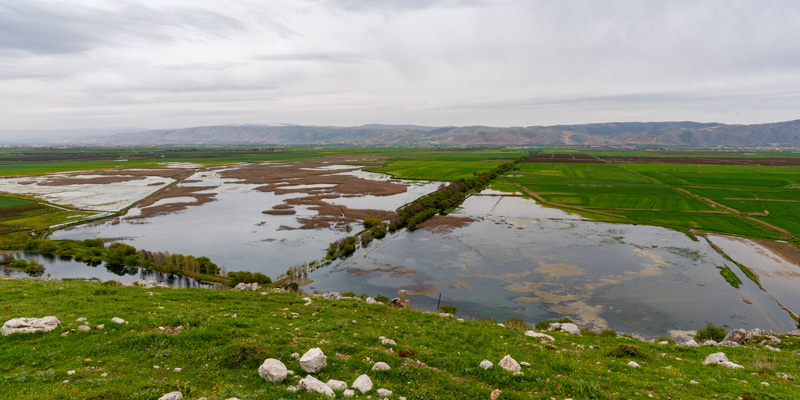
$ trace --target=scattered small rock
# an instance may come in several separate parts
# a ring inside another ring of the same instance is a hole
[[[345,391],[344,389],[343,396],[346,398],[351,398],[355,396],[355,392],[354,391],[350,389],[346,389]]]
[[[104,328],[104,324],[99,324],[101,325],[97,325],[95,329],[98,330],[103,330]]]
[[[484,369],[487,370],[492,368],[493,367],[493,363],[488,360],[484,360],[480,362],[479,366]]]
[[[775,348],[769,345],[765,345],[764,348],[767,350],[775,352],[779,352],[782,351],[778,348]]]
[[[384,338],[381,343],[384,345],[390,345],[395,346],[397,345],[395,341],[391,339],[388,339]]]
[[[391,397],[393,394],[393,392],[389,390],[382,388],[380,388],[376,391],[379,396],[386,397]]]
[[[699,346],[699,345],[696,341],[692,339],[693,340],[689,340],[680,344],[680,346],[685,347],[698,348]]]
[[[91,327],[84,325],[82,325],[77,328],[77,330],[80,332],[86,332],[91,331]]]
[[[120,318],[116,317],[113,317],[111,321],[118,324],[128,324],[128,322]]]
[[[496,389],[492,391],[490,395],[490,400],[495,400],[501,395],[502,391],[498,389]]]
[[[87,320],[87,318],[83,317],[76,319],[76,322],[82,322]]]
[[[641,367],[638,363],[634,361],[630,361],[627,365],[632,368],[641,368]]]

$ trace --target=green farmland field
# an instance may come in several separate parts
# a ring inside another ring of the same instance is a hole
[[[562,208],[601,220],[618,221],[613,215],[626,217],[624,222],[659,225],[680,229],[695,229],[739,235],[800,242],[800,221],[793,218],[800,215],[800,167],[783,167],[752,165],[694,165],[683,153],[681,163],[670,164],[668,156],[660,163],[541,162],[524,163],[518,171],[498,178],[497,184],[519,185],[538,195],[552,206]],[[591,155],[603,156],[609,153],[587,151]],[[790,218],[784,220],[775,216]]]

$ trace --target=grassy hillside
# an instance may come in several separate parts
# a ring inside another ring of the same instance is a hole
[[[77,281],[4,280],[0,280],[0,310],[3,322],[16,317],[58,316],[61,326],[48,333],[0,335],[0,391],[5,399],[153,399],[177,389],[188,398],[224,399],[235,396],[241,399],[320,399],[320,395],[289,391],[305,373],[291,356],[319,346],[328,357],[328,366],[314,376],[323,381],[334,378],[351,384],[363,372],[371,377],[376,388],[385,388],[409,399],[446,399],[487,398],[494,389],[503,390],[500,399],[610,399],[645,398],[794,399],[800,397],[799,381],[777,377],[777,372],[800,377],[799,337],[782,337],[781,352],[770,352],[758,346],[743,348],[688,348],[647,343],[632,339],[573,336],[565,333],[551,333],[555,340],[552,345],[523,335],[527,327],[502,327],[489,322],[465,321],[407,309],[395,310],[354,300],[324,300],[315,297],[309,306],[298,294],[283,292],[244,292],[192,289],[150,289]],[[258,376],[257,367],[267,358],[281,359],[295,374],[282,383],[269,383]],[[732,361],[745,367],[744,371],[701,365],[707,354],[724,351]],[[496,365],[506,354],[532,365],[522,367],[523,374],[516,376]],[[105,324],[105,329],[63,334],[83,324],[75,320],[85,317],[90,327]],[[370,371],[377,360],[390,364],[390,371]],[[622,344],[634,344],[633,355],[613,351]],[[487,371],[477,365],[485,358],[496,364]],[[397,346],[381,344],[381,336],[397,341]],[[110,322],[115,316],[128,321],[128,326]],[[628,361],[636,361],[642,368],[628,367]]]

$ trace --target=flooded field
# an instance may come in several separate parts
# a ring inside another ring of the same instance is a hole
[[[71,239],[104,238],[118,240],[143,249],[207,257],[230,270],[245,270],[263,273],[274,278],[293,266],[323,258],[329,243],[348,235],[348,231],[357,227],[364,217],[392,215],[394,209],[435,189],[439,184],[391,180],[388,176],[360,171],[361,167],[330,163],[274,164],[264,163],[243,165],[199,171],[172,189],[144,201],[123,217],[99,224],[87,225],[55,232],[52,239]]]
[[[76,261],[69,257],[63,257],[45,254],[26,252],[13,253],[14,257],[20,259],[36,260],[45,266],[45,275],[59,279],[70,278],[96,278],[102,281],[111,280],[122,282],[131,282],[141,279],[158,283],[165,283],[173,287],[188,288],[211,288],[212,285],[202,283],[190,278],[166,274],[146,269],[101,263],[94,265]],[[16,277],[24,277],[29,276],[21,271],[0,267],[0,275]]]
[[[490,316],[500,321],[519,316],[529,322],[568,316],[583,326],[637,333],[652,337],[671,334],[679,336],[681,331],[699,329],[710,323],[731,327],[759,328],[786,331],[794,329],[794,320],[767,294],[746,278],[742,272],[705,242],[695,242],[682,233],[657,227],[590,222],[560,211],[541,207],[521,197],[484,195],[470,197],[456,216],[476,219],[467,226],[432,232],[424,229],[396,234],[392,238],[373,245],[331,268],[312,273],[307,290],[349,290],[359,293],[395,295],[398,289],[408,289],[413,306],[434,309],[441,292],[443,304],[457,305],[459,315],[475,317]],[[730,286],[715,267],[727,265],[745,282],[739,289]]]

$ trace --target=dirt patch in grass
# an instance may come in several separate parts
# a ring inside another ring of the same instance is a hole
[[[477,220],[466,217],[459,217],[435,215],[435,216],[416,226],[419,228],[425,229],[433,233],[446,234],[450,233],[455,229],[465,227]]]

